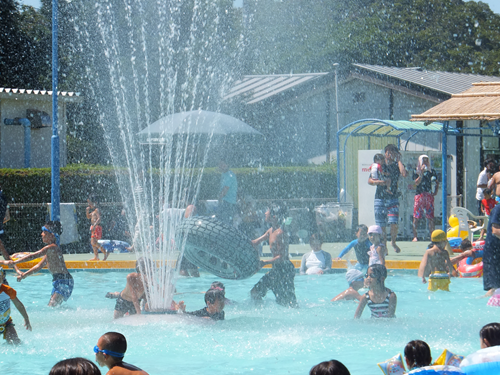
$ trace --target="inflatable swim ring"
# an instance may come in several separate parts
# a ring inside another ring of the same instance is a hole
[[[257,250],[253,246],[250,239],[241,232],[230,226],[212,217],[203,217],[199,216],[185,219],[177,226],[175,238],[176,243],[184,247],[184,256],[192,263],[222,278],[231,279],[244,279],[250,277],[260,270],[260,258]]]
[[[114,240],[98,240],[98,242],[106,251],[107,252],[117,252],[124,253],[128,252],[127,248],[129,248],[130,244],[126,242],[122,241]]]
[[[438,365],[434,366],[427,366],[415,369],[407,373],[409,375],[417,374],[420,375],[456,375],[464,373],[462,369],[458,367],[443,365]]]
[[[483,250],[485,241],[475,241],[473,244],[473,249],[475,256],[474,258],[470,257],[464,259],[459,262],[458,271],[461,277],[466,278],[473,278],[482,277],[483,273],[483,263],[482,259],[483,255]]]
[[[479,350],[466,357],[461,363],[460,367],[465,374],[472,375],[485,375],[500,374],[500,346],[491,347]]]

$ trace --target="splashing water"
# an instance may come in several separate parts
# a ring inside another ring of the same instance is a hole
[[[76,34],[75,47],[81,54],[87,81],[85,87],[89,90],[86,94],[94,102],[116,172],[122,198],[127,207],[133,208],[136,221],[129,217],[130,228],[134,228],[134,220],[137,234],[134,246],[138,255],[157,261],[144,273],[149,285],[148,305],[151,309],[158,310],[169,308],[177,274],[173,266],[178,249],[173,240],[175,228],[186,206],[196,200],[214,132],[203,135],[189,133],[194,124],[187,122],[183,134],[160,134],[161,144],[140,143],[136,134],[158,119],[174,113],[202,109],[219,112],[222,94],[230,82],[231,68],[238,56],[229,56],[225,49],[226,43],[238,43],[238,38],[226,21],[232,2],[225,1],[200,1],[106,0],[90,4],[86,2],[72,2],[65,5],[72,14],[73,30]]]

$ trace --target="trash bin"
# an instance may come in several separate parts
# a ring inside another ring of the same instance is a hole
[[[352,229],[352,217],[353,203],[343,203],[329,202],[329,203],[318,206],[314,208],[318,230],[324,242],[334,242],[344,240],[349,236],[350,232],[345,229]]]

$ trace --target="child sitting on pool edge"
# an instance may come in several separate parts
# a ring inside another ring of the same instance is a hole
[[[11,300],[25,320],[24,324],[27,330],[31,331],[32,330],[27,312],[21,301],[17,298],[17,294],[14,289],[3,283],[4,277],[4,271],[0,266],[0,278],[1,282],[0,289],[0,333],[7,342],[9,344],[18,344],[21,342],[14,327],[14,325],[10,316],[10,303]]]
[[[369,287],[369,291],[362,296],[355,314],[355,319],[360,318],[366,305],[371,309],[371,318],[394,318],[397,302],[396,294],[391,290],[385,287],[385,280],[387,276],[387,270],[385,266],[378,264],[374,264],[370,266],[369,265],[365,279],[365,286]]]
[[[225,314],[223,310],[225,305],[225,298],[224,291],[219,288],[215,289],[210,289],[206,292],[204,297],[206,305],[206,307],[202,309],[191,312],[186,312],[186,314],[205,318],[210,318],[214,320],[225,320]],[[182,310],[186,309],[183,305],[178,307]]]

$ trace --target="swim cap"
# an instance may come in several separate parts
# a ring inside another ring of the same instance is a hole
[[[368,234],[372,233],[376,233],[380,235],[382,235],[382,230],[380,226],[378,225],[373,225],[368,228]]]
[[[447,241],[447,236],[445,232],[441,230],[436,230],[432,232],[431,239],[432,242],[436,242]]]
[[[357,269],[353,269],[355,268],[348,270],[345,277],[347,282],[349,286],[355,281],[359,279],[361,281],[363,278],[363,273]]]

